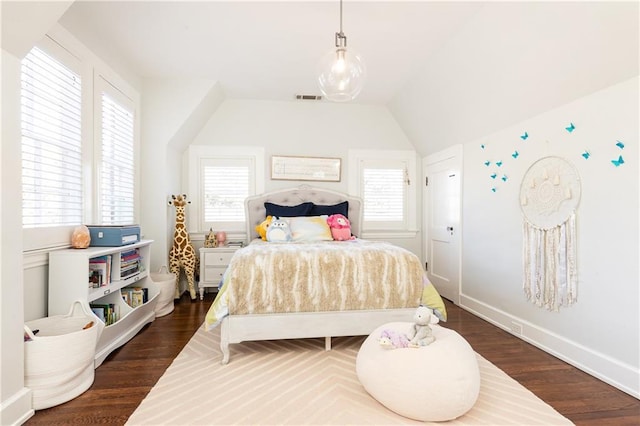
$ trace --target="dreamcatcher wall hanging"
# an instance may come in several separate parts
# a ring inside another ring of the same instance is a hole
[[[524,290],[528,299],[538,306],[557,312],[561,306],[569,306],[577,300],[577,269],[576,212],[581,194],[581,185],[579,176],[574,166],[563,158],[551,156],[540,159],[532,164],[523,177],[520,190],[520,202],[523,215],[523,246]]]

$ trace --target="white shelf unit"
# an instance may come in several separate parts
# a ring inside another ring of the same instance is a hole
[[[97,344],[94,364],[96,369],[111,352],[124,344],[137,334],[146,324],[155,320],[155,309],[160,289],[153,284],[149,276],[151,240],[143,240],[137,243],[116,247],[90,247],[86,249],[69,249],[53,251],[49,256],[49,277],[48,316],[68,313],[70,307],[75,300],[82,300],[88,303],[113,304],[119,307],[119,319],[115,323],[105,327]],[[89,288],[89,259],[112,255],[111,282],[107,285],[97,288]],[[138,274],[121,279],[120,273],[121,259],[120,254],[138,248],[141,257],[140,270]],[[148,288],[148,302],[132,309],[123,299],[120,290],[127,286]]]

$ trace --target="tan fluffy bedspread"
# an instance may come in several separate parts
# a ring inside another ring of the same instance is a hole
[[[228,274],[229,308],[230,314],[244,314],[354,310],[414,307],[419,305],[423,288],[421,263],[415,255],[407,250],[384,242],[357,240],[305,243],[254,243],[236,252],[230,263]]]

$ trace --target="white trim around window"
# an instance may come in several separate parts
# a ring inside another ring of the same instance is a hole
[[[415,151],[403,150],[348,150],[348,191],[364,199],[363,238],[411,238],[417,234],[417,200],[416,155]],[[375,207],[371,207],[372,211],[367,212],[368,197],[373,202],[367,194],[375,194],[375,192],[369,192],[376,179],[389,179],[389,184],[384,188],[378,188],[379,194],[388,191],[389,196],[387,200],[379,200],[393,204],[393,212],[385,212],[384,209],[375,211]],[[375,179],[369,181],[369,188],[365,177]]]
[[[247,196],[258,194],[264,192],[265,160],[264,148],[251,146],[229,146],[191,145],[187,151],[184,163],[187,170],[188,180],[186,193],[192,207],[187,210],[188,217],[187,224],[190,232],[206,232],[211,228],[217,231],[225,231],[229,234],[234,236],[244,235],[246,229],[244,217],[241,222],[212,223],[205,220],[205,208],[203,200],[204,178],[203,173],[204,167],[214,167],[226,164],[235,166],[244,165],[250,168],[248,178]]]

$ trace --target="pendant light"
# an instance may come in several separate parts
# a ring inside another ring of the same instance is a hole
[[[363,60],[352,50],[347,48],[347,38],[344,34],[342,28],[342,0],[340,0],[340,32],[335,33],[335,48],[331,49],[321,60],[318,67],[319,71],[318,83],[321,91],[327,100],[338,102],[343,102],[355,99],[362,89],[366,75],[366,69]]]

